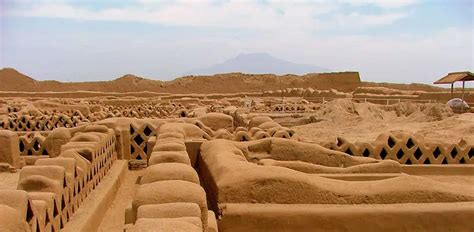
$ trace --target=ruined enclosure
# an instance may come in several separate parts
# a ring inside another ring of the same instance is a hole
[[[413,232],[474,232],[474,0],[98,0],[0,0],[0,232]]]
[[[472,113],[458,115],[434,99],[429,102],[406,102],[410,97],[395,99],[387,93],[384,100],[359,97],[386,90],[366,87],[349,93],[332,90],[320,90],[296,88],[263,92],[245,96],[227,95],[205,95],[194,97],[179,95],[168,95],[160,97],[91,97],[77,99],[25,98],[5,97],[2,101],[0,140],[1,175],[0,186],[0,230],[21,231],[401,231],[472,231],[474,212],[474,123]]]

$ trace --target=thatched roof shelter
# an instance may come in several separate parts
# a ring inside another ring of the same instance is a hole
[[[465,72],[454,72],[450,73],[442,78],[434,82],[434,84],[452,84],[459,81],[463,82],[468,81],[474,81],[474,75],[473,73],[468,71],[463,71]]]
[[[457,82],[462,82],[462,100],[464,103],[465,89],[465,82],[468,81],[474,81],[474,75],[472,72],[468,71],[463,71],[465,72],[455,72],[449,73],[449,74],[434,82],[434,84],[451,84],[451,98],[455,97],[454,96],[454,83]]]

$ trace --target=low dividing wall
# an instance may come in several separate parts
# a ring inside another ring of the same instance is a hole
[[[218,222],[220,231],[339,231],[343,230],[356,231],[471,231],[474,224],[469,218],[474,214],[474,191],[469,186],[452,185],[406,174],[387,174],[371,175],[372,171],[364,174],[345,174],[341,176],[312,173],[307,169],[296,172],[296,168],[304,163],[323,164],[332,171],[361,162],[374,163],[366,158],[351,160],[349,155],[339,152],[328,150],[318,146],[283,140],[272,139],[279,142],[274,144],[262,141],[239,143],[221,140],[207,141],[201,147],[201,155],[198,163],[200,175],[203,181],[211,207],[221,218]],[[269,157],[291,165],[285,168],[276,166],[263,166],[247,161],[252,153],[268,159]],[[328,169],[315,166],[319,170],[324,172]],[[367,168],[367,164],[354,165]],[[381,167],[379,171],[387,170]]]
[[[374,142],[370,143],[358,142],[352,143],[343,138],[337,138],[337,141],[321,145],[327,148],[343,152],[350,155],[375,158],[385,160],[395,160],[402,164],[444,164],[474,164],[474,143],[463,140],[456,144],[426,142],[422,137],[417,137],[406,134],[399,134],[381,134]]]
[[[90,122],[87,118],[77,115],[70,116],[63,114],[59,114],[55,115],[45,115],[37,117],[28,116],[24,115],[17,118],[13,117],[10,118],[6,121],[0,121],[0,128],[15,131],[49,131],[59,127],[71,128],[75,127],[84,122]]]
[[[0,191],[0,195],[5,194],[7,200],[9,195],[28,196],[17,200],[19,205],[24,205],[23,209],[18,211],[18,218],[28,224],[29,230],[34,231],[60,231],[79,208],[81,204],[98,185],[105,176],[116,159],[115,141],[115,134],[112,130],[105,127],[91,125],[81,128],[81,130],[69,135],[69,140],[61,147],[61,151],[56,155],[47,158],[39,159],[31,166],[24,167],[20,170],[17,191],[13,193]],[[22,229],[17,231],[27,231]]]
[[[163,124],[157,132],[157,137],[154,144],[149,143],[152,147],[151,155],[148,160],[148,166],[140,180],[141,184],[133,200],[131,208],[127,209],[126,216],[126,220],[128,231],[158,230],[163,231],[170,231],[174,230],[187,231],[217,231],[217,226],[216,219],[212,211],[208,211],[205,191],[200,185],[199,176],[193,168],[191,159],[185,144],[185,140],[196,139],[202,139],[202,137],[191,133],[187,127],[196,125],[182,123],[171,123],[167,124]]]

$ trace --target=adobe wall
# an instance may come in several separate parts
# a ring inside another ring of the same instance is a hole
[[[4,228],[13,231],[59,231],[66,225],[85,200],[106,176],[117,156],[115,148],[116,138],[113,130],[103,126],[89,125],[72,129],[63,128],[55,130],[49,135],[55,135],[56,140],[46,140],[40,145],[56,147],[48,149],[48,156],[37,159],[31,165],[20,168],[17,186],[18,191],[0,191],[1,198],[7,200],[11,196],[19,197],[25,195],[22,199],[18,199],[13,206],[23,205],[18,214],[19,219],[23,225],[27,225],[27,230],[20,229]],[[19,139],[15,132],[10,132],[16,136],[15,141],[16,149],[19,149]],[[1,223],[0,227],[8,224]],[[3,204],[10,205],[7,201]]]
[[[420,177],[411,176],[404,174],[360,181],[345,178],[346,181],[325,178],[306,169],[300,170],[291,165],[284,168],[276,166],[257,165],[250,159],[257,157],[271,158],[285,163],[291,160],[299,161],[295,167],[301,166],[301,161],[323,164],[327,167],[336,166],[333,168],[317,169],[319,174],[341,169],[337,163],[364,167],[368,164],[375,165],[374,160],[366,159],[348,161],[349,157],[314,145],[310,148],[306,145],[295,141],[287,140],[281,146],[261,141],[260,145],[253,142],[234,142],[223,140],[214,140],[203,143],[201,147],[201,158],[199,162],[199,172],[206,190],[210,206],[223,218],[218,221],[220,231],[259,231],[263,230],[282,231],[301,231],[318,228],[322,231],[348,229],[355,231],[377,230],[383,227],[385,231],[398,231],[401,225],[411,229],[422,228],[422,230],[439,231],[453,228],[451,219],[473,214],[474,188],[465,186],[454,187],[448,184]],[[461,231],[474,226],[469,219],[455,225]],[[317,155],[324,151],[329,160],[321,159],[314,160],[311,150]],[[375,218],[380,218],[380,224],[365,225]],[[444,218],[434,223],[428,223],[441,216]],[[380,171],[386,173],[389,169],[381,166]],[[399,208],[400,204],[408,205],[406,208]],[[378,169],[371,169],[369,173],[373,173]],[[468,201],[468,206],[460,202]],[[280,141],[280,139],[264,139]],[[343,159],[333,159],[339,156]],[[346,178],[352,174],[345,174]]]
[[[0,163],[6,163],[10,165],[14,168],[19,168],[20,166],[20,151],[18,145],[18,135],[14,132],[13,132],[6,130],[1,130],[0,128]]]
[[[217,231],[217,225],[215,216],[207,207],[206,193],[200,185],[200,179],[196,172],[191,165],[192,163],[185,144],[185,140],[189,140],[194,138],[195,134],[189,126],[196,126],[191,124],[181,123],[168,123],[161,125],[156,133],[157,138],[153,146],[151,154],[148,160],[148,165],[142,178],[137,193],[134,197],[131,208],[127,209],[126,216],[126,220],[128,231],[142,231],[148,229],[167,231],[173,230],[192,231]]]
[[[426,141],[421,137],[408,134],[398,133],[386,133],[378,136],[376,140],[371,143],[359,142],[353,143],[343,138],[339,138],[334,142],[321,145],[327,148],[343,152],[350,155],[365,157],[369,157],[384,160],[395,160],[402,164],[427,164],[439,164],[443,165],[452,164],[474,164],[474,145],[472,141],[461,140],[457,144],[445,143],[437,143]]]
[[[378,205],[307,205],[285,204],[226,204],[224,216],[219,221],[219,231],[246,232],[273,231],[277,232],[290,231],[319,231],[323,232],[330,231],[398,231],[402,230],[411,231],[469,231],[474,225],[471,219],[474,215],[473,203],[461,203],[410,204]]]
[[[451,98],[451,92],[446,90],[440,91],[431,92],[425,91],[419,91],[403,90],[391,89],[383,87],[358,87],[353,93],[353,97],[362,99],[367,98],[371,102],[380,104],[381,103],[373,99],[378,98],[382,100],[387,99],[393,99],[412,100],[419,101],[444,103],[448,102]],[[474,94],[471,90],[466,90],[464,98],[466,102],[470,103],[474,103]],[[454,93],[454,98],[462,98],[462,91],[456,89]]]

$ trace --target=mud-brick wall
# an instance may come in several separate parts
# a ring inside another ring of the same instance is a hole
[[[324,90],[333,89],[344,92],[352,92],[357,88],[361,86],[361,82],[360,77],[358,72],[341,72],[337,73],[331,73],[309,74],[304,76],[305,81],[304,86],[297,86],[300,87],[306,88],[310,87],[314,89]],[[293,86],[287,86],[290,87],[295,87]]]
[[[423,93],[420,95],[420,99],[424,100],[425,99],[435,99],[436,101],[444,103],[445,102],[449,101],[451,98],[451,93],[449,92],[435,92],[431,93],[426,92],[428,93]],[[464,97],[465,101],[472,104],[473,102],[474,104],[474,91],[466,91]],[[456,91],[454,94],[454,98],[461,98],[462,96],[462,92],[460,91]]]

